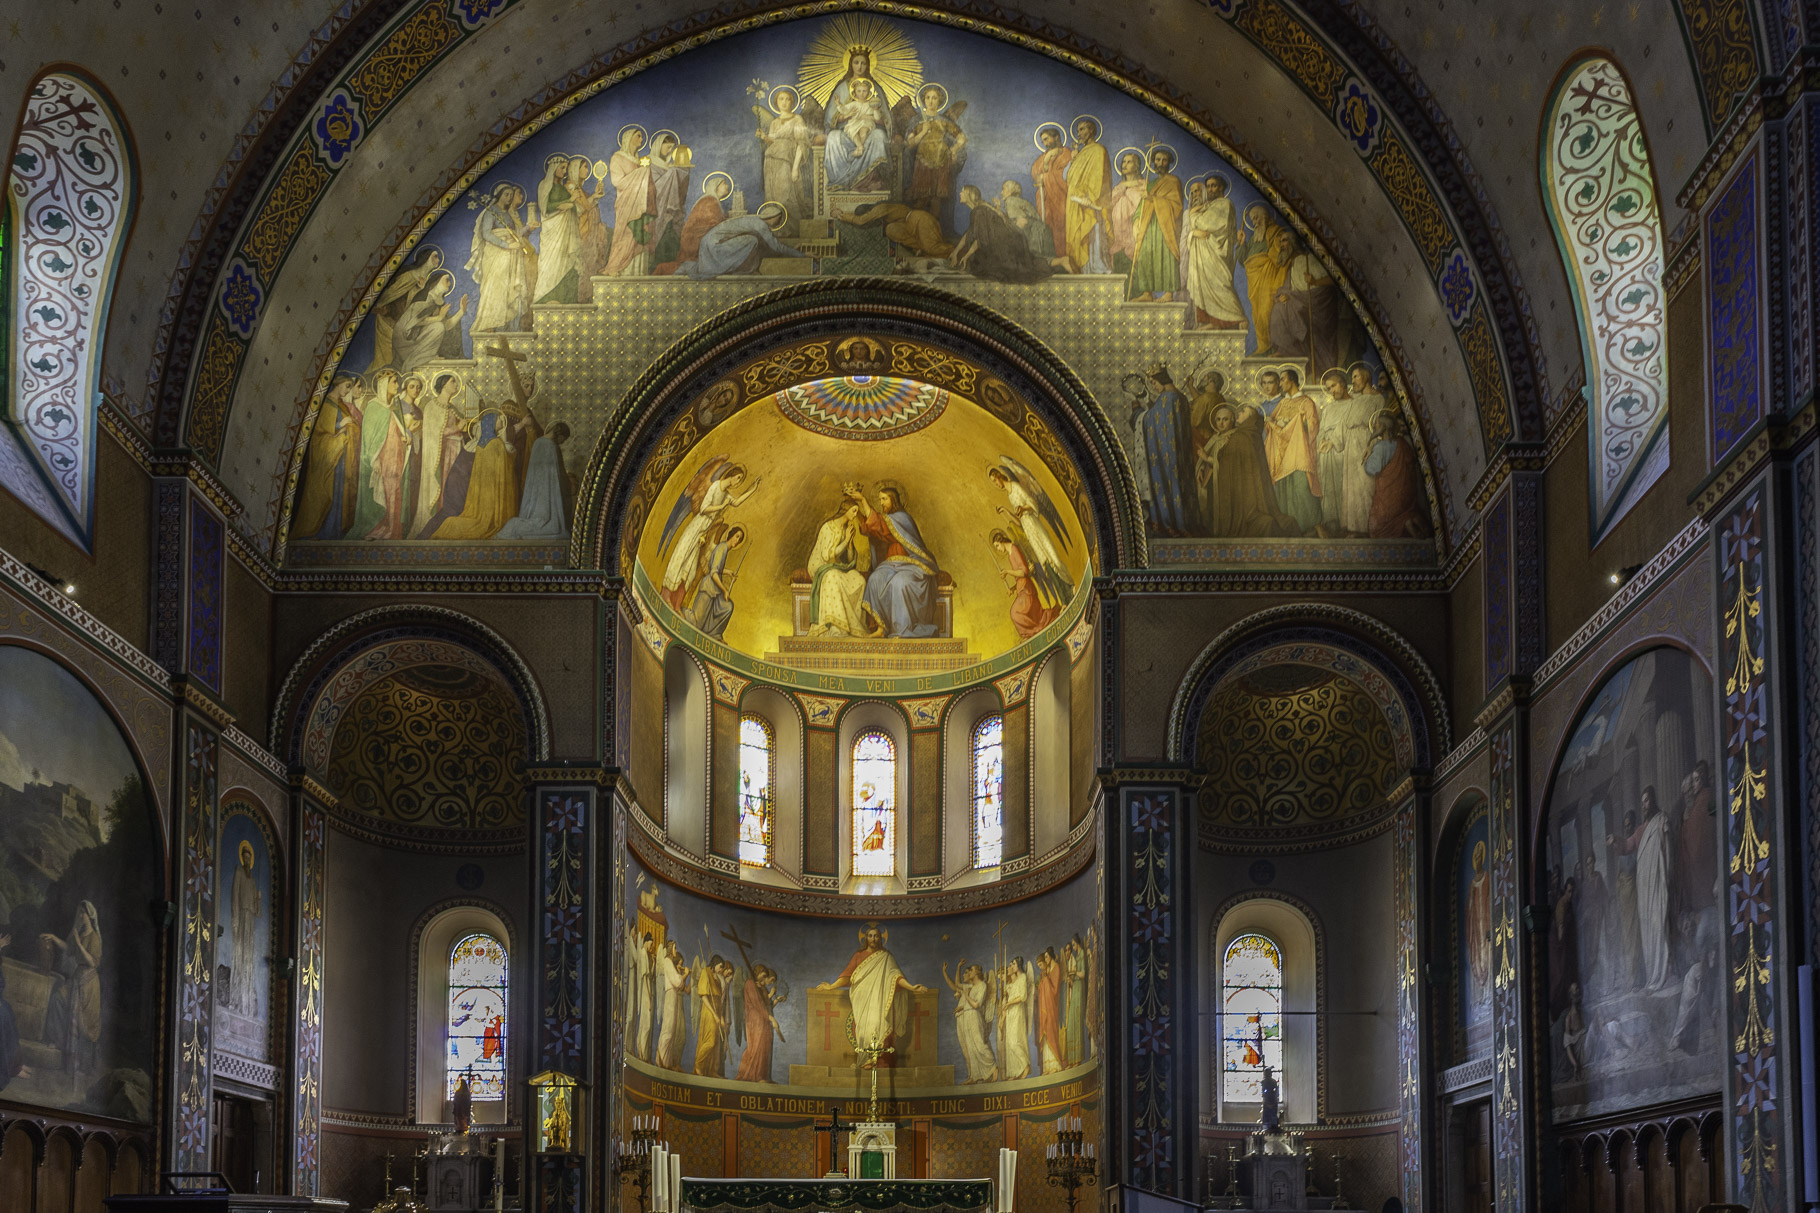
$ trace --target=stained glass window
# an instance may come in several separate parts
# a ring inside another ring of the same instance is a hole
[[[452,1099],[462,1075],[467,1074],[474,1100],[502,1100],[505,1094],[507,1023],[507,952],[498,939],[487,933],[466,934],[452,946],[449,963],[447,1091]]]
[[[1283,965],[1279,946],[1263,935],[1248,932],[1233,939],[1225,950],[1222,968],[1222,1045],[1225,1101],[1253,1103],[1261,1102],[1264,1065],[1270,1066],[1280,1085],[1282,1078]]]
[[[863,733],[854,741],[852,751],[852,871],[855,876],[890,876],[895,874],[896,755],[892,739],[882,731],[872,730]]]
[[[973,729],[971,751],[971,779],[973,814],[973,865],[977,868],[997,867],[1002,861],[1004,824],[1004,771],[1003,716],[993,713],[981,719]]]
[[[770,725],[760,717],[748,714],[741,717],[739,740],[739,859],[744,864],[767,866],[771,861],[775,775],[773,734]]]
[[[1656,184],[1638,111],[1624,76],[1613,62],[1593,56],[1568,73],[1550,105],[1542,158],[1543,193],[1575,300],[1587,386],[1593,535],[1601,535],[1667,462],[1664,247]]]
[[[56,71],[39,78],[30,89],[8,166],[6,204],[12,215],[7,256],[12,299],[8,301],[7,349],[0,362],[6,376],[0,407],[0,482],[59,530],[86,548],[91,525],[102,327],[131,213],[135,186],[132,160],[124,134],[103,93],[84,78]]]

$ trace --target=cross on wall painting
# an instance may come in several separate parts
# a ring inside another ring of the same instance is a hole
[[[1052,58],[971,31],[852,12],[757,29],[692,50],[584,98],[491,158],[397,258],[326,380],[295,479],[287,534],[308,562],[362,561],[375,543],[461,543],[501,561],[560,550],[574,526],[575,483],[618,401],[679,334],[751,296],[815,276],[900,275],[993,307],[1050,344],[1105,407],[1132,467],[1158,556],[1194,562],[1197,539],[1269,540],[1268,552],[1291,559],[1432,560],[1428,474],[1393,381],[1333,265],[1251,171],[1132,96]]]

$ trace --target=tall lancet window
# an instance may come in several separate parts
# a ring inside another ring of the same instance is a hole
[[[0,283],[8,295],[0,305],[7,332],[0,362],[6,373],[0,432],[0,482],[62,533],[87,549],[92,534],[99,368],[106,314],[132,209],[136,176],[127,138],[103,91],[83,77],[59,71],[42,75],[29,91],[8,168],[4,218],[0,220]]]
[[[464,1073],[468,1078],[475,1101],[498,1101],[505,1097],[507,1024],[507,952],[500,940],[488,933],[464,934],[451,948],[449,963],[447,1088],[451,1099]]]
[[[742,863],[767,867],[771,863],[775,791],[775,748],[772,730],[768,722],[756,715],[746,713],[740,720],[739,749],[739,858]]]
[[[857,876],[893,876],[896,869],[896,758],[894,743],[884,731],[870,730],[860,734],[853,743],[851,766],[852,788],[852,873]]]
[[[1004,774],[1003,715],[991,714],[978,721],[972,732],[971,745],[973,866],[977,868],[997,867],[1002,861],[1004,826]]]
[[[1656,183],[1640,118],[1630,86],[1614,62],[1594,56],[1577,63],[1564,76],[1549,107],[1541,163],[1543,192],[1575,302],[1586,377],[1592,532],[1595,543],[1668,466],[1664,244]]]
[[[1234,938],[1225,949],[1222,966],[1222,1022],[1221,1026],[1225,1101],[1254,1104],[1262,1100],[1263,1069],[1267,1064],[1282,1083],[1283,961],[1278,944],[1262,934],[1248,933]]]

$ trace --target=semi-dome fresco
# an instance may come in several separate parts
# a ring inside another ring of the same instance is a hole
[[[652,501],[637,542],[636,585],[642,600],[671,635],[766,678],[823,686],[827,675],[909,680],[913,686],[950,686],[1008,668],[1047,649],[1078,619],[1091,589],[1093,540],[1054,469],[994,412],[957,392],[910,378],[887,375],[848,375],[816,379],[755,398],[705,434],[675,464]],[[884,349],[884,342],[853,336],[836,344],[849,361]],[[684,420],[713,406],[717,383]]]
[[[562,102],[554,116],[486,156],[394,257],[339,346],[299,448],[285,532],[290,563],[337,566],[417,560],[566,564],[575,485],[613,410],[679,334],[750,297],[815,276],[909,276],[1002,313],[1056,351],[1107,412],[1136,476],[1155,562],[1199,564],[1432,564],[1431,476],[1397,389],[1337,270],[1253,172],[1138,99],[1056,60],[979,33],[852,12],[741,33]],[[935,495],[924,474],[907,476],[921,507]],[[732,634],[757,623],[749,606]]]

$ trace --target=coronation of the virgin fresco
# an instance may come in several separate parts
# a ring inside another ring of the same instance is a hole
[[[1001,312],[1055,349],[1106,410],[1134,472],[1156,560],[1179,562],[1432,562],[1428,473],[1394,386],[1333,265],[1247,172],[1141,101],[1053,59],[969,31],[857,13],[777,25],[694,50],[589,96],[486,159],[393,260],[346,339],[301,442],[287,531],[290,560],[323,566],[410,558],[399,546],[463,547],[463,560],[546,564],[566,560],[578,481],[613,409],[677,335],[748,298],[813,276],[904,275]],[[957,491],[931,467],[905,470],[897,501],[925,509]],[[766,471],[746,466],[730,497],[754,491]],[[861,525],[880,507],[869,485],[855,514]],[[843,500],[838,475],[815,508]],[[725,625],[736,633],[758,613],[748,608]]]

